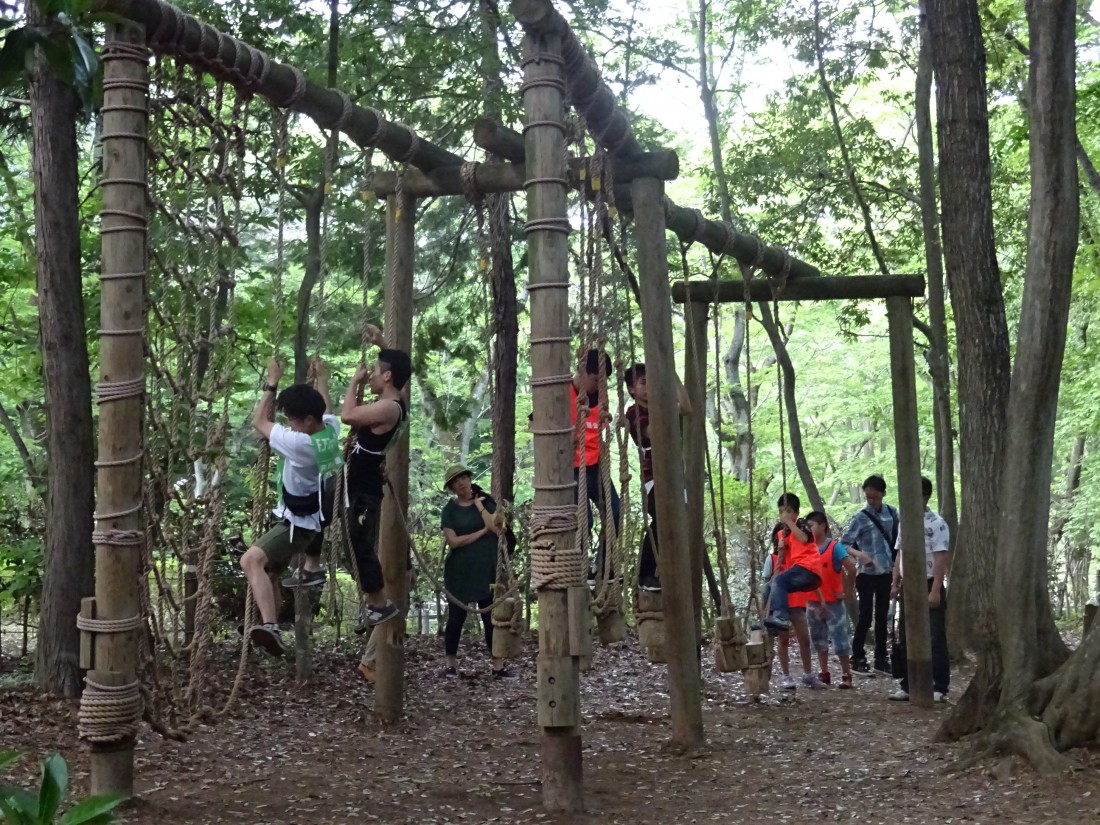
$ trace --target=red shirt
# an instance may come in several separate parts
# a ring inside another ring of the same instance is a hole
[[[588,396],[590,405],[585,423],[584,442],[585,464],[589,466],[594,466],[599,464],[600,426],[600,414],[598,402],[598,398],[594,401],[592,396]],[[577,421],[577,407],[578,393],[575,387],[571,383],[570,388],[570,401],[571,423],[575,428]],[[580,467],[580,447],[578,446],[574,460],[574,467]]]

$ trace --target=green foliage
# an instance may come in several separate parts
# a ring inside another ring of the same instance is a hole
[[[42,772],[40,785],[36,793],[13,786],[0,786],[0,811],[4,816],[4,821],[13,825],[106,825],[114,820],[112,812],[124,799],[120,794],[104,794],[87,797],[59,816],[59,810],[68,792],[68,766],[60,755],[55,754],[42,761]],[[0,771],[18,761],[19,754],[13,751],[0,753]]]

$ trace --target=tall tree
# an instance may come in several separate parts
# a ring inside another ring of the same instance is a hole
[[[82,292],[78,179],[77,124],[80,102],[75,90],[57,75],[40,48],[34,56],[30,88],[39,313],[47,405],[48,491],[45,534],[45,565],[37,653],[37,679],[44,688],[72,699],[80,694],[79,635],[75,622],[81,599],[93,593],[94,561],[91,537],[94,504],[93,485],[94,439],[89,368]],[[51,28],[54,23],[36,1],[28,4],[28,24]]]
[[[1010,371],[1009,338],[994,238],[985,52],[976,0],[926,0],[926,19],[935,75],[938,118],[939,167],[944,255],[956,327],[961,446],[962,513],[952,572],[952,602],[974,609],[968,640],[983,653],[979,669],[948,724],[954,734],[979,726],[978,711],[996,698],[996,675],[999,671],[991,587],[996,568],[996,545],[988,540],[988,530],[1000,520],[998,505]]]

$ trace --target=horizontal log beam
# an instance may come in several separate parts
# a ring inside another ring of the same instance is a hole
[[[525,160],[526,152],[524,138],[521,134],[504,126],[492,118],[482,117],[475,122],[473,134],[475,145],[492,154],[514,163],[522,164]]]
[[[915,275],[901,275],[889,276],[876,275],[872,276],[820,277],[801,280],[790,280],[773,296],[772,281],[766,278],[756,278],[748,282],[750,301],[769,301],[774,298],[781,301],[808,301],[876,299],[894,297],[924,297],[925,278]],[[673,301],[683,304],[689,292],[692,302],[713,302],[726,303],[745,302],[745,283],[740,280],[720,280],[717,284],[717,296],[714,281],[693,280],[686,285],[682,282],[675,282],[672,287]]]
[[[92,10],[113,13],[145,26],[149,48],[200,69],[246,93],[259,94],[278,106],[292,109],[310,117],[324,130],[338,129],[361,147],[375,147],[395,162],[408,163],[425,172],[444,166],[463,164],[464,158],[416,135],[413,130],[387,120],[377,111],[353,103],[341,92],[306,81],[298,69],[274,60],[262,52],[161,0],[94,0]]]
[[[683,241],[700,243],[716,254],[727,254],[746,265],[759,264],[759,268],[767,275],[781,276],[787,266],[788,254],[783,248],[766,245],[755,236],[737,231],[720,222],[708,220],[696,210],[681,207],[666,196],[666,225]],[[524,159],[522,135],[488,118],[481,118],[475,126],[474,137],[476,145],[489,152],[520,162]],[[788,279],[795,279],[820,276],[820,271],[812,265],[792,256],[787,273]],[[634,213],[629,187],[616,185],[613,194],[615,206],[628,217]],[[616,184],[628,180],[620,176],[617,164],[613,176]],[[616,158],[616,164],[621,163],[623,159]]]
[[[512,0],[510,10],[527,34],[534,35],[554,34],[561,38],[561,55],[564,60],[563,70],[568,91],[568,103],[584,116],[590,132],[597,143],[614,155],[624,157],[640,154],[644,151],[635,138],[627,116],[617,104],[615,95],[603,80],[594,61],[587,53],[567,22],[548,0]]]
[[[413,197],[430,197],[456,195],[476,196],[480,193],[516,192],[525,189],[526,169],[522,163],[479,163],[471,165],[469,185],[465,179],[462,166],[441,167],[429,173],[410,170],[403,174],[402,190]],[[616,182],[626,183],[638,177],[647,177],[669,180],[676,179],[679,171],[678,156],[671,149],[658,152],[613,160],[613,177]],[[371,189],[379,196],[396,193],[399,175],[395,172],[377,172],[374,176]],[[583,179],[578,172],[587,166],[587,160],[577,158],[570,163],[570,187],[580,188],[583,182],[592,180],[587,171]]]

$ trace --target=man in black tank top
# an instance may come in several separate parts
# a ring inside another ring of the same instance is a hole
[[[355,430],[355,441],[346,465],[347,529],[359,586],[366,598],[355,631],[361,634],[371,627],[400,615],[400,608],[385,599],[383,574],[377,551],[378,527],[384,491],[383,465],[386,451],[396,432],[409,413],[403,392],[411,375],[411,362],[408,354],[400,350],[383,348],[372,367],[361,363],[352,379],[344,398],[341,411],[341,421]],[[365,384],[376,398],[363,404],[357,401]],[[381,332],[372,326],[372,340],[381,346]]]

